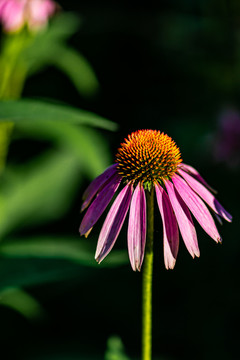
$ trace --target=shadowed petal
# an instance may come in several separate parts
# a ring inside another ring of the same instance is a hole
[[[216,219],[219,223],[221,225],[223,225],[222,218],[219,216],[214,212],[213,213],[213,214]]]
[[[109,167],[100,175],[91,182],[91,183],[85,191],[82,198],[83,198],[84,201],[82,205],[81,210],[82,211],[88,207],[88,206],[94,197],[101,188],[116,172],[116,168],[118,164],[114,164]]]
[[[106,182],[104,186],[98,194],[95,199],[90,206],[85,215],[81,223],[80,228],[79,230],[81,235],[88,233],[88,232],[93,226],[97,221],[102,214],[113,197],[121,181],[121,177],[116,173]]]
[[[142,185],[139,182],[136,188],[132,197],[130,209],[128,229],[128,249],[131,265],[134,271],[140,271],[144,256],[145,245],[146,241],[146,202],[145,193]]]
[[[209,236],[213,238],[217,242],[221,242],[221,238],[219,234],[213,219],[206,205],[190,187],[181,177],[175,174],[172,178],[175,187],[182,198],[196,219]]]
[[[164,261],[166,269],[173,269],[175,265],[178,252],[179,244],[179,235],[177,223],[175,216],[173,212],[171,204],[168,196],[162,187],[156,182],[155,187],[159,210],[162,218],[163,228],[163,235],[164,257]]]
[[[195,256],[199,257],[200,253],[198,245],[196,232],[190,212],[185,204],[175,189],[171,181],[166,181],[165,184],[169,197],[172,206],[175,214],[180,231],[186,247],[193,258]]]
[[[196,169],[191,166],[184,163],[180,163],[182,164],[179,167],[179,169],[185,170],[184,171],[189,173],[200,182],[204,185],[210,190],[214,193],[216,194],[218,192],[210,186],[199,173]]]
[[[185,172],[181,170],[178,170],[178,172],[187,182],[194,191],[212,208],[218,215],[222,217],[226,220],[230,222],[232,221],[232,217],[223,207],[213,195],[199,182],[190,175]]]
[[[96,251],[95,258],[99,263],[103,260],[110,251],[115,243],[124,221],[130,204],[133,189],[132,185],[129,184],[124,187],[115,200],[107,216],[100,233],[99,237]]]

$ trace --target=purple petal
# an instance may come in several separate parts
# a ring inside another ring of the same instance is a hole
[[[122,190],[117,197],[114,202],[107,216],[100,233],[99,237],[96,251],[95,258],[99,263],[105,258],[112,248],[116,240],[121,229],[127,213],[131,200],[133,187],[132,184],[127,184]]]
[[[88,233],[89,229],[91,229],[97,221],[102,214],[113,197],[115,193],[118,188],[121,181],[121,177],[116,173],[106,182],[104,186],[98,194],[95,199],[90,206],[85,215],[81,223],[80,228],[79,230],[81,235]]]
[[[195,256],[199,257],[200,255],[197,238],[196,232],[190,212],[179,195],[176,191],[171,181],[166,181],[165,184],[169,197],[172,206],[175,214],[180,231],[186,247],[193,258]]]
[[[83,195],[83,197],[84,203],[82,204],[81,211],[82,211],[88,207],[88,206],[94,197],[97,193],[102,187],[116,172],[116,168],[118,164],[114,164],[109,167],[100,175],[91,182],[91,183],[85,191]]]
[[[204,185],[211,191],[216,194],[218,192],[210,186],[203,178],[196,169],[189,165],[182,163],[181,163],[179,167],[181,169],[188,173],[189,173],[200,182]]]
[[[213,238],[216,242],[220,242],[221,238],[219,234],[213,219],[208,209],[205,204],[198,196],[183,179],[179,176],[175,174],[172,178],[175,187],[180,195],[199,223],[209,236]]]
[[[145,193],[142,185],[139,182],[133,194],[131,202],[129,218],[128,231],[128,249],[131,265],[134,271],[140,271],[144,256],[145,245],[146,241],[146,202]]]
[[[171,204],[168,196],[162,187],[157,183],[155,186],[156,193],[159,210],[162,218],[163,228],[163,235],[164,257],[164,261],[166,269],[173,269],[175,265],[178,252],[179,244],[179,235],[177,223],[176,218],[173,212]]]
[[[223,207],[213,195],[199,182],[190,175],[185,172],[181,170],[178,170],[178,172],[187,182],[194,191],[212,208],[218,215],[222,217],[226,220],[230,222],[232,221],[232,217]]]

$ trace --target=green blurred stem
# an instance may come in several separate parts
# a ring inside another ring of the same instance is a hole
[[[5,39],[2,49],[0,59],[0,100],[16,99],[20,97],[24,83],[26,79],[27,73],[27,69],[21,57],[22,52],[26,47],[28,40],[24,31],[20,33],[15,35],[8,35]],[[8,149],[11,136],[14,124],[10,122],[3,123],[3,121],[0,125],[0,175],[3,170],[5,166]]]
[[[142,299],[142,360],[151,360],[152,356],[152,284],[153,262],[153,246],[154,224],[154,191],[152,187],[151,191],[146,193],[147,199],[147,239],[146,243],[145,256],[143,268]]]
[[[5,166],[8,150],[8,148],[12,131],[14,126],[14,124],[10,122],[5,122],[7,123],[1,123],[0,126],[0,176]]]
[[[4,39],[1,51],[0,62],[0,99],[15,99],[20,97],[22,90],[27,74],[27,67],[23,57],[23,53],[28,46],[32,39],[32,38],[24,28],[23,30],[16,34],[6,35]]]

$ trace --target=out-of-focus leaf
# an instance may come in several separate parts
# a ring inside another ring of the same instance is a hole
[[[48,27],[46,32],[41,32],[39,32],[39,36],[45,36],[45,35],[47,31],[47,37],[52,39],[56,41],[57,40],[64,40],[75,33],[78,29],[81,23],[82,22],[80,16],[75,14],[77,13],[69,12],[62,12],[52,18],[49,26]]]
[[[114,131],[117,129],[117,124],[107,120],[93,113],[63,105],[47,103],[46,102],[27,99],[22,100],[14,100],[4,101],[0,102],[0,121],[4,122],[8,121],[17,123],[23,121],[37,122],[42,121],[65,122],[75,124],[92,126]]]
[[[77,157],[81,166],[82,171],[91,178],[94,178],[106,169],[110,162],[110,154],[108,145],[102,136],[90,128],[77,126],[77,127],[67,123],[63,123],[44,121],[40,123],[31,123],[23,121],[18,127],[33,138],[33,137],[42,138],[54,141],[59,146],[65,148]]]
[[[108,339],[107,346],[107,351],[106,351],[104,359],[107,360],[130,360],[130,358],[126,356],[124,348],[124,346],[121,339],[117,336],[112,336]]]
[[[67,209],[71,202],[76,186],[79,186],[80,170],[92,178],[98,175],[109,165],[109,152],[106,143],[98,133],[88,128],[80,127],[66,122],[46,120],[31,122],[29,114],[29,119],[17,123],[18,127],[23,129],[30,134],[31,138],[35,137],[53,140],[59,149],[59,153],[55,152],[47,154],[41,161],[35,161],[30,169],[22,174],[16,174],[15,179],[15,183],[3,186],[0,207],[2,214],[0,218],[0,235],[2,236],[18,227],[36,223],[56,218],[60,216]],[[9,112],[11,112],[8,101],[7,103]],[[19,101],[20,105],[24,108],[23,104]]]
[[[86,266],[95,267],[100,267],[97,263],[94,258],[96,241],[93,241],[93,238],[86,240],[82,238],[64,237],[54,237],[47,236],[43,237],[36,237],[25,239],[14,239],[5,241],[0,244],[0,256],[19,258],[34,258],[57,259],[67,260]],[[124,265],[128,263],[128,258],[126,250],[114,250],[101,264],[101,268],[108,267],[114,267]]]
[[[95,74],[91,66],[83,56],[73,49],[66,45],[65,39],[71,35],[76,31],[79,24],[79,19],[72,14],[62,14],[53,21],[46,31],[41,32],[29,41],[29,46],[25,49],[21,55],[22,60],[26,65],[28,70],[28,74],[32,74],[47,65],[54,65],[61,69],[70,79],[76,87],[79,92],[84,96],[92,96],[98,89],[99,85]]]
[[[96,240],[95,242],[91,239],[86,240],[78,238],[68,237],[46,237],[20,238],[10,239],[6,240],[0,244],[0,273],[5,275],[0,277],[0,289],[4,289],[10,287],[19,287],[61,281],[68,279],[76,279],[79,281],[85,281],[93,274],[96,269],[100,270],[109,267],[115,267],[125,265],[128,261],[127,252],[120,250],[113,250],[100,266],[94,259]]]
[[[6,183],[2,185],[0,207],[1,214],[0,219],[0,235],[2,236],[16,228],[52,219],[56,219],[66,211],[71,202],[72,198],[77,186],[79,186],[80,177],[80,173],[76,157],[59,151],[58,153],[56,152],[49,153],[42,158],[35,161],[30,168],[22,174],[18,173],[14,181],[9,185]]]
[[[45,317],[45,313],[42,307],[41,306],[34,298],[24,291],[18,288],[5,288],[7,289],[1,291],[0,294],[0,305],[3,305],[9,307],[13,309],[21,314],[29,320],[37,320],[41,318]]]
[[[62,281],[68,279],[86,280],[91,273],[91,269],[86,267],[80,267],[78,264],[64,260],[52,259],[24,258],[8,258],[1,256],[0,259],[0,273],[5,275],[0,278],[0,289],[4,289],[10,287],[17,287],[30,286],[47,283]]]
[[[68,75],[68,76],[75,85],[79,92],[80,93],[87,96],[92,95],[96,92],[99,86],[96,76],[94,72],[88,62],[83,56],[73,49],[65,47],[59,47],[53,58],[49,60],[56,66],[60,68],[64,73]]]
[[[76,32],[78,28],[80,23],[80,19],[75,14],[71,13],[62,13],[52,19],[50,24],[47,29],[31,36],[27,33],[28,37],[24,40],[26,45],[24,49],[21,54],[21,59],[28,65],[30,72],[42,66],[48,61],[49,52],[51,57],[55,50],[55,46],[59,46],[60,44],[64,44],[65,40]],[[18,43],[19,41],[17,37]]]

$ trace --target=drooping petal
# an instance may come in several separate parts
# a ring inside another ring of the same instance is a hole
[[[197,238],[196,232],[190,212],[185,204],[175,189],[171,181],[166,181],[165,184],[169,197],[172,206],[175,214],[180,231],[186,247],[193,258],[196,256],[199,257],[200,255]]]
[[[172,207],[168,196],[164,190],[160,185],[161,184],[156,183],[155,186],[156,193],[159,210],[162,218],[163,228],[163,239],[164,257],[164,261],[166,269],[173,269],[175,265],[178,252],[179,244],[179,235],[177,223],[175,215],[174,215]]]
[[[190,186],[218,215],[222,217],[226,220],[230,222],[232,221],[232,217],[223,207],[213,195],[207,190],[205,186],[204,186],[198,181],[190,175],[183,171],[179,169],[178,172],[187,182]]]
[[[218,192],[210,186],[204,179],[196,169],[191,166],[184,163],[181,163],[179,167],[179,168],[184,170],[185,172],[189,173],[200,182],[204,185],[211,191],[216,194]]]
[[[84,201],[82,205],[81,210],[82,211],[87,208],[90,203],[94,197],[97,193],[108,180],[115,174],[116,174],[116,170],[117,164],[114,164],[109,167],[100,175],[91,182],[91,183],[85,191],[82,198],[83,198]]]
[[[122,190],[117,197],[114,202],[106,218],[100,233],[99,237],[96,251],[95,258],[99,263],[105,258],[112,248],[116,240],[121,229],[126,216],[131,201],[132,193],[133,188],[131,184],[127,184]]]
[[[136,270],[140,271],[144,256],[145,245],[146,241],[146,199],[144,190],[142,185],[139,183],[136,188],[133,194],[131,202],[129,218],[128,229],[128,249],[130,262],[133,270],[136,271]]]
[[[97,221],[102,214],[113,197],[121,181],[121,177],[116,173],[107,181],[94,200],[87,211],[81,223],[80,228],[79,230],[81,235],[88,233],[89,229],[91,229]]]
[[[183,179],[179,176],[175,174],[172,178],[175,187],[183,200],[199,223],[209,236],[213,238],[217,242],[221,242],[221,238],[219,234],[214,221],[206,205],[200,198]]]

